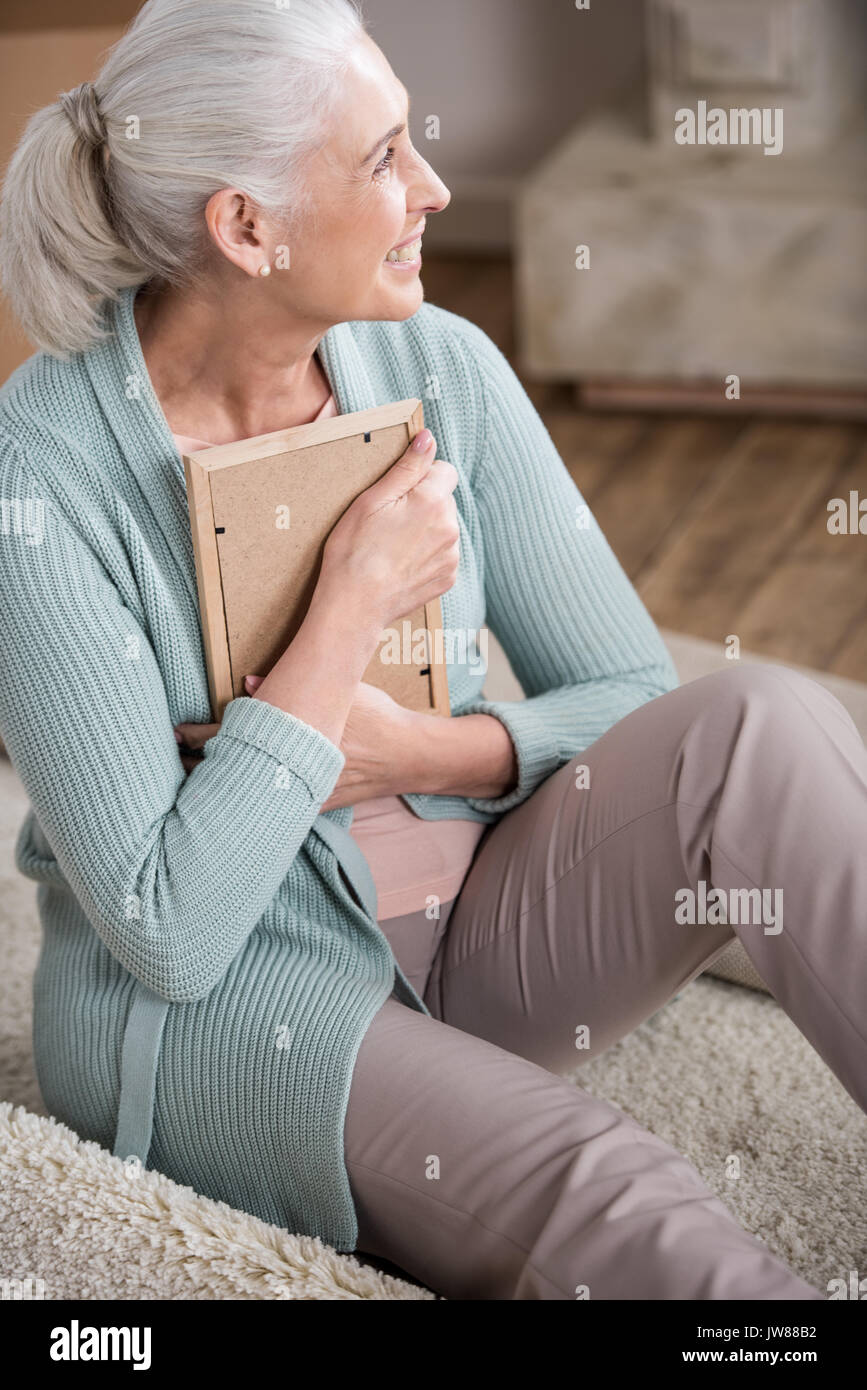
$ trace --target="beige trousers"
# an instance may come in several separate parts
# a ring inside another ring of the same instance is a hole
[[[559,1074],[598,1055],[670,1000],[738,935],[775,997],[861,1106],[867,1110],[867,752],[847,712],[823,687],[783,667],[745,665],[679,687],[634,711],[486,831],[459,896],[431,923],[421,913],[383,923],[393,951],[435,1017],[427,1018],[390,996],[367,1031],[356,1060],[345,1126],[345,1155],[360,1228],[357,1248],[451,1299],[823,1299],[737,1223],[688,1161],[613,1105],[583,1092]]]

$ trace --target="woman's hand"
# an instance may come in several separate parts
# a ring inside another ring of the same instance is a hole
[[[419,726],[429,719],[440,722],[440,716],[428,716],[411,711],[399,705],[387,694],[375,686],[360,682],[350,710],[340,747],[345,757],[345,763],[332,794],[322,806],[323,811],[378,797],[417,790],[421,777],[421,766],[425,745],[425,730]]]
[[[192,772],[202,759],[202,750],[205,743],[219,732],[221,723],[200,724],[194,723],[183,723],[176,726],[174,731],[182,764],[187,772]]]
[[[321,809],[326,810],[401,791],[415,791],[413,781],[419,779],[426,731],[418,727],[418,721],[442,722],[439,716],[423,716],[400,706],[386,693],[362,681],[358,686],[341,742],[345,763],[333,792]],[[220,723],[183,723],[174,727],[182,763],[191,772],[201,759],[204,744],[220,730]],[[251,694],[262,684],[263,676],[249,676],[245,678],[246,693]]]
[[[494,798],[504,795],[516,786],[518,773],[517,756],[508,731],[498,718],[481,713],[449,718],[407,710],[375,686],[359,682],[340,745],[346,760],[335,788],[321,809],[328,810],[381,796],[406,793]],[[190,772],[198,763],[204,743],[219,731],[220,724],[178,724],[175,731],[183,766]],[[244,681],[249,695],[261,685],[264,677],[249,676]]]
[[[180,723],[174,727],[174,734],[179,747],[179,753],[184,768],[190,773],[202,759],[204,744],[218,733],[221,727],[221,722],[215,723]],[[246,676],[245,681],[246,692],[250,696],[262,683],[264,677],[258,676]]]
[[[364,613],[381,630],[450,590],[457,578],[459,559],[459,532],[457,507],[452,494],[460,478],[453,464],[435,458],[436,442],[428,429],[423,429],[402,456],[376,483],[361,493],[342,515],[325,542],[316,595],[339,608],[346,606],[347,595],[360,595]]]

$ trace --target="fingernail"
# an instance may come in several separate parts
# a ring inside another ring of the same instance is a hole
[[[178,744],[182,744],[184,740],[181,734],[175,728],[174,733],[175,740]]]
[[[420,453],[426,452],[434,441],[431,431],[425,427],[420,433],[415,440],[412,447],[416,451]]]
[[[244,677],[244,682],[245,686],[249,687],[252,677],[248,675]]]

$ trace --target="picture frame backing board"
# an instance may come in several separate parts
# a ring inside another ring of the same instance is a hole
[[[409,399],[183,455],[206,660],[213,717],[220,720],[230,699],[245,695],[244,676],[267,674],[294,638],[307,611],[319,576],[325,540],[350,504],[398,460],[424,424],[421,401]],[[400,704],[417,712],[451,715],[442,638],[442,612],[439,597],[389,626],[363,675],[363,680],[385,691]],[[382,659],[395,648],[385,635],[395,629],[400,637],[400,662]]]

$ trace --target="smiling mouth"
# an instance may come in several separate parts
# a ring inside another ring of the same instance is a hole
[[[398,249],[389,251],[385,259],[387,263],[399,263],[415,261],[418,257],[421,251],[422,245],[422,238],[420,237],[411,243]]]

